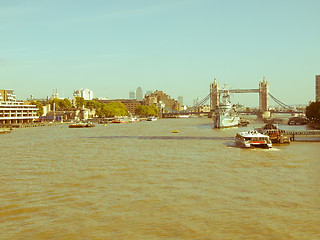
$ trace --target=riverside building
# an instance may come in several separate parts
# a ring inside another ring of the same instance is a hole
[[[156,90],[156,91],[151,94],[147,96],[143,99],[143,105],[149,105],[147,106],[156,105],[160,102],[162,102],[168,110],[169,109],[179,111],[181,110],[181,104],[177,101],[173,99],[170,98],[170,96],[161,91]]]
[[[0,90],[0,124],[3,125],[21,124],[26,123],[31,123],[36,119],[38,118],[37,113],[38,107],[37,109],[36,105],[31,105],[27,102],[20,101],[16,101],[16,98],[14,94],[13,96],[13,90]]]

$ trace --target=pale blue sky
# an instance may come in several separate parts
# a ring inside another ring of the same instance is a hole
[[[148,90],[162,90],[174,98],[183,96],[186,104],[192,104],[193,99],[197,97],[203,98],[209,94],[209,86],[215,76],[221,85],[226,84],[231,88],[258,88],[258,83],[265,77],[269,82],[271,94],[288,104],[305,104],[314,99],[315,74],[320,74],[320,0],[241,0],[136,0],[114,0],[0,0],[0,88],[14,89],[18,99],[25,99],[32,94],[37,98],[44,98],[51,95],[53,89],[58,89],[60,96],[71,97],[74,89],[90,88],[97,97],[128,98],[129,92],[140,86],[144,92]],[[252,106],[258,105],[258,95],[236,94],[232,98],[233,102],[238,102]]]

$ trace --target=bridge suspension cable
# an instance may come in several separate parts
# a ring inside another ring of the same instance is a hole
[[[210,94],[209,94],[200,101],[196,103],[197,104],[188,109],[189,110],[191,110],[203,105],[210,99]]]
[[[176,111],[176,110],[165,107],[163,109],[169,112],[177,113],[182,112],[191,112],[196,109],[200,106],[204,105],[210,98],[210,94],[209,94],[200,101],[196,103],[197,104],[189,108],[185,111]]]
[[[282,102],[275,97],[271,94],[269,92],[269,95],[277,104],[286,109],[290,110],[294,109],[292,107]]]

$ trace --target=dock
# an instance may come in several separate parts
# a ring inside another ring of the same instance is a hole
[[[290,137],[291,141],[294,141],[295,140],[295,136],[320,136],[320,130],[308,130],[300,131],[290,130],[286,130],[283,134],[288,136],[292,136]]]

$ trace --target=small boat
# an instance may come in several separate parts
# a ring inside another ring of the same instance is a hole
[[[172,130],[172,133],[178,133],[180,131],[176,130]]]
[[[272,143],[270,139],[269,140],[269,136],[258,132],[254,130],[255,131],[241,132],[237,133],[235,137],[235,142],[238,146],[247,148],[254,147],[270,148],[272,147]]]
[[[148,118],[147,116],[147,121],[157,121],[157,118],[153,116],[149,116]]]
[[[112,123],[128,123],[128,121],[123,118],[117,118],[113,120]]]
[[[69,124],[69,128],[84,128],[85,126],[85,124],[83,123],[71,123],[73,124]]]
[[[5,129],[0,129],[0,134],[11,133],[11,130]]]
[[[285,130],[277,129],[267,129],[263,132],[262,132],[263,134],[268,135],[272,143],[278,143],[282,144],[286,143],[290,143],[290,139],[289,136],[285,135]]]
[[[286,143],[290,143],[290,137],[285,134],[286,132],[285,130],[279,129],[274,125],[270,123],[269,123],[264,126],[264,127],[254,129],[261,133],[265,135],[268,135],[272,143],[278,143],[282,144]]]
[[[138,118],[134,117],[129,119],[129,123],[138,122],[140,121]]]
[[[96,126],[92,123],[91,122],[87,123],[85,127],[94,127]]]
[[[95,127],[95,125],[89,122],[90,123],[85,123],[79,122],[81,123],[73,123],[69,125],[69,128],[82,128],[91,127]]]

